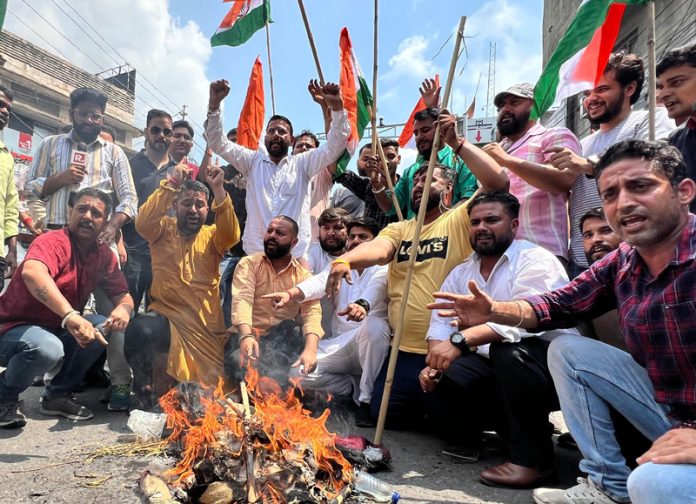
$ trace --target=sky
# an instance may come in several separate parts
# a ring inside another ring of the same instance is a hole
[[[224,104],[224,125],[229,128],[236,126],[253,62],[258,54],[263,60],[267,118],[272,113],[265,31],[259,31],[243,46],[210,48],[210,38],[231,5],[217,0],[10,0],[4,28],[94,73],[126,62],[138,70],[135,127],[144,127],[146,111],[153,107],[162,108],[175,115],[185,103],[189,117],[195,125],[197,145],[194,157],[200,158],[201,130],[206,112],[209,81],[220,78],[229,80],[232,90]],[[485,116],[490,42],[496,43],[495,88],[496,93],[518,82],[535,82],[541,70],[542,0],[380,0],[379,5],[379,42],[377,99],[378,115],[388,124],[405,122],[418,97],[419,82],[438,73],[444,86],[451,57],[455,30],[461,15],[467,16],[465,31],[466,50],[457,64],[451,104],[452,111],[463,114],[473,97],[480,77],[475,116]],[[317,74],[296,0],[271,0],[272,23],[270,27],[272,66],[277,113],[290,117],[296,130],[323,131],[322,114],[307,92],[307,82]],[[325,79],[336,82],[339,74],[339,34],[342,27],[348,27],[359,63],[368,82],[372,84],[374,2],[363,0],[304,0]],[[415,152],[405,151],[403,165],[415,157]]]

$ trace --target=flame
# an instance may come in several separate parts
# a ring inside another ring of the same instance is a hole
[[[316,484],[331,498],[337,495],[353,478],[352,467],[335,445],[336,435],[327,431],[326,422],[330,413],[327,408],[318,418],[312,418],[297,397],[294,385],[283,395],[280,386],[274,380],[261,376],[253,367],[249,367],[246,374],[246,381],[254,411],[252,419],[255,428],[263,432],[269,440],[260,440],[257,436],[256,447],[280,455],[290,464],[302,464],[306,455],[311,455],[313,467],[317,468],[322,480],[318,477]],[[216,388],[211,392],[208,388],[204,397],[200,399],[205,411],[202,417],[190,419],[182,407],[178,389],[172,389],[160,399],[160,404],[167,415],[167,427],[173,431],[166,441],[181,444],[182,448],[180,459],[177,465],[165,474],[169,477],[177,478],[175,484],[186,484],[194,475],[193,468],[197,462],[213,454],[215,447],[220,445],[218,434],[231,435],[241,440],[244,435],[244,420],[240,415],[241,411],[227,406],[223,380],[220,379]],[[267,482],[260,491],[264,502],[282,503],[287,502],[283,494]]]

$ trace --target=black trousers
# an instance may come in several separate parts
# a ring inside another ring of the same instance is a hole
[[[481,430],[492,427],[509,441],[510,461],[521,466],[545,469],[553,466],[554,447],[552,440],[553,426],[548,419],[549,412],[560,409],[546,361],[548,342],[536,337],[528,337],[517,343],[498,342],[490,345],[490,359],[477,355],[463,356],[453,362],[438,387],[438,411],[443,428],[453,428],[459,419],[462,423],[462,428],[470,429],[479,435]]]
[[[304,339],[301,327],[293,320],[285,320],[269,329],[259,337],[259,349],[258,370],[261,376],[265,376],[276,380],[283,390],[289,385],[289,373],[291,365],[295,362],[304,349]],[[239,338],[235,335],[231,335],[226,344],[224,352],[224,369],[227,379],[235,383],[243,380],[247,370],[240,365]]]
[[[134,253],[129,253],[127,262],[123,266],[123,273],[126,278],[130,294],[134,302],[134,313],[137,314],[140,306],[143,302],[146,309],[149,302],[148,296],[148,292],[152,282],[152,266],[149,254]]]
[[[153,362],[158,355],[166,355],[169,351],[171,341],[170,326],[167,318],[155,312],[151,311],[137,316],[128,324],[125,335],[124,350],[126,359],[133,372],[133,390],[136,395],[141,395],[144,391],[152,389],[153,381]]]

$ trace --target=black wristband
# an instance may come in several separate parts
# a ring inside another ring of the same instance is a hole
[[[369,313],[371,308],[370,303],[366,300],[361,298],[353,302],[356,304],[360,306],[365,309],[366,313]]]

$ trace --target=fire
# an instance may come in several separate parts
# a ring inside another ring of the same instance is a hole
[[[317,418],[312,418],[296,396],[293,386],[284,395],[275,380],[260,376],[251,366],[247,371],[246,380],[253,415],[245,419],[243,406],[230,400],[226,394],[222,378],[214,390],[204,387],[200,399],[201,409],[192,415],[179,388],[172,389],[160,399],[160,404],[167,415],[167,428],[172,430],[167,442],[181,448],[180,459],[176,466],[165,474],[181,486],[189,486],[196,478],[196,465],[216,457],[244,459],[244,465],[257,465],[263,456],[280,469],[275,472],[280,473],[287,468],[300,468],[299,473],[306,474],[307,467],[311,469],[312,478],[304,476],[303,483],[318,488],[329,499],[335,497],[353,478],[352,466],[335,446],[336,435],[329,432],[325,425],[330,413],[327,409]],[[258,492],[263,502],[284,504],[288,500],[279,485],[269,477],[260,483]]]

